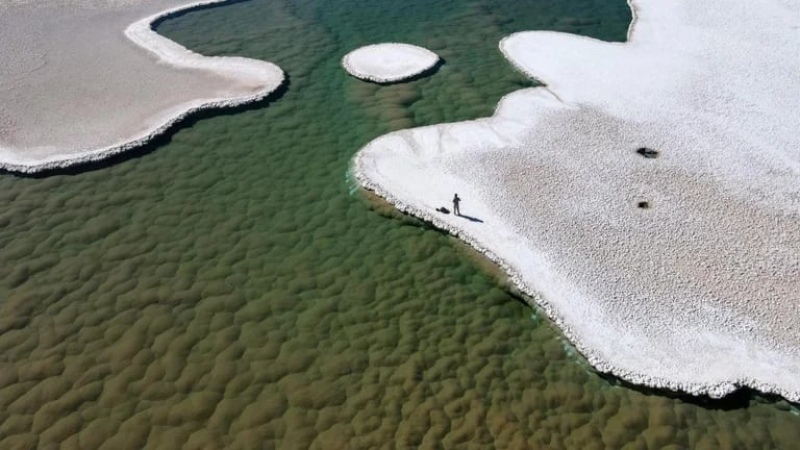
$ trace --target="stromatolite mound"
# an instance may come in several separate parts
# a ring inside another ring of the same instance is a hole
[[[381,83],[391,83],[414,77],[434,67],[439,61],[438,55],[424,48],[412,45],[399,43],[382,43],[359,48],[345,55],[342,61],[343,67],[352,75],[361,79]]]

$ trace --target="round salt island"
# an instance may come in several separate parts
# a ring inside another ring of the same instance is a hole
[[[379,83],[389,83],[404,80],[420,74],[434,67],[439,61],[438,55],[424,48],[408,44],[398,43],[383,43],[361,47],[345,55],[342,61],[343,67],[352,75],[358,78]]]

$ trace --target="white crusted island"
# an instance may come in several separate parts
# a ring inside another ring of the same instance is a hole
[[[556,32],[520,32],[501,41],[501,50],[516,67],[547,85],[507,94],[491,118],[397,131],[370,142],[354,159],[354,172],[362,184],[402,209],[454,233],[499,263],[521,289],[532,296],[596,368],[635,383],[718,397],[745,386],[800,402],[800,128],[800,79],[798,75],[800,2],[761,0],[744,4],[736,0],[630,0],[634,18],[626,43],[612,43]],[[436,207],[446,206],[457,191],[465,218],[437,212]]]
[[[190,113],[199,109],[240,105],[263,99],[283,83],[283,72],[275,64],[241,57],[205,57],[159,35],[152,28],[153,22],[185,10],[227,0],[11,0],[0,3],[0,168],[21,172],[35,172],[101,159],[145,143]]]
[[[441,60],[436,54],[422,47],[400,43],[383,43],[361,47],[349,53],[343,57],[342,64],[348,73],[358,78],[379,83],[392,83],[408,79],[421,74],[433,68]]]

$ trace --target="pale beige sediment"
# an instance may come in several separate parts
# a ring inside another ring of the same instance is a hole
[[[800,16],[797,6],[760,1],[756,13],[727,0],[699,3],[640,0],[631,5],[636,14],[627,44],[617,44],[552,32],[522,32],[504,39],[500,49],[517,68],[548,85],[506,95],[492,118],[399,131],[374,140],[357,154],[354,170],[361,183],[404,210],[453,232],[502,265],[523,291],[533,295],[595,367],[639,384],[719,397],[743,385],[798,401],[800,396],[800,338],[795,325],[800,319],[800,147],[796,132],[800,127],[800,87],[791,65],[800,43],[789,18]],[[477,223],[435,212],[435,207],[448,206],[454,191],[462,195],[464,213],[484,220]],[[639,147],[653,147],[661,152],[657,159],[645,159],[634,152]],[[639,201],[648,201],[651,209],[636,208]]]
[[[85,1],[13,2],[0,7],[0,122],[0,168],[20,172],[34,172],[102,159],[146,143],[188,115],[202,109],[229,107],[258,101],[277,89],[283,81],[282,70],[272,63],[239,57],[203,57],[159,35],[151,28],[154,22],[185,10],[227,1],[152,0],[140,2]]]

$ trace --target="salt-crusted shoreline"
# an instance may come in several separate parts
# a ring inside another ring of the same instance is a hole
[[[433,68],[440,60],[439,56],[427,49],[417,46],[401,43],[382,43],[361,47],[349,53],[342,58],[342,65],[348,73],[358,78],[379,83],[392,83],[415,77]]]
[[[113,142],[100,146],[74,147],[69,144],[44,146],[44,151],[33,152],[24,146],[17,148],[0,143],[0,169],[24,173],[34,173],[101,160],[145,144],[166,131],[187,117],[201,110],[241,106],[262,100],[280,87],[284,79],[283,71],[273,63],[240,57],[208,57],[192,52],[179,44],[156,33],[153,28],[155,23],[188,11],[227,2],[231,0],[202,0],[182,4],[164,9],[143,19],[136,20],[125,29],[124,36],[130,41],[150,53],[157,64],[164,64],[179,71],[205,72],[222,80],[234,80],[239,86],[234,93],[222,96],[220,88],[210,88],[208,93],[198,92],[193,99],[177,101],[173,105],[162,108],[137,126],[136,132],[118,138]],[[176,0],[164,0],[154,3],[160,5],[184,3]],[[119,5],[111,4],[103,7],[127,8],[128,4],[123,2]],[[116,114],[116,105],[109,104],[109,115]],[[48,133],[48,127],[42,127],[41,133]],[[64,119],[65,126],[69,126],[70,119]],[[84,24],[89,28],[93,24]],[[0,138],[3,130],[0,126]]]
[[[800,82],[790,67],[800,43],[791,21],[800,16],[799,7],[767,1],[745,8],[729,0],[715,0],[699,5],[688,2],[633,1],[634,20],[624,45],[558,33],[522,32],[504,39],[500,48],[514,66],[548,85],[507,94],[491,118],[398,131],[376,139],[358,153],[352,170],[361,184],[403,210],[453,233],[499,264],[522,291],[532,296],[595,368],[634,383],[699,395],[722,396],[744,386],[800,402],[800,340],[795,330],[800,314],[800,146],[795,131],[800,128]],[[481,223],[435,212],[435,207],[446,206],[455,191],[464,199],[461,210]],[[657,158],[647,159],[634,151],[644,146],[658,150]]]

